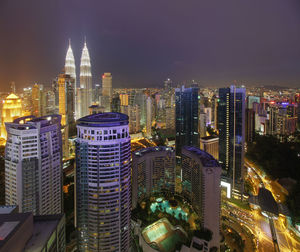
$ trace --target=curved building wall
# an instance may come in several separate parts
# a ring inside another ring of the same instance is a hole
[[[129,251],[130,233],[130,215],[131,205],[130,192],[131,174],[130,151],[130,138],[129,134],[128,123],[108,122],[102,123],[91,121],[99,115],[117,115],[126,116],[116,113],[107,113],[92,115],[84,118],[90,118],[91,122],[79,122],[77,126],[76,155],[76,219],[78,231],[78,247],[80,251]]]
[[[143,149],[134,153],[132,159],[132,205],[134,209],[140,201],[149,196],[153,192],[160,192],[163,190],[167,190],[173,193],[175,192],[175,167],[176,163],[175,156],[175,149],[168,147],[161,146],[157,147],[152,147]]]

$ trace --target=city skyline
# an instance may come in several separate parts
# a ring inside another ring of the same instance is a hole
[[[111,72],[114,76],[115,87],[134,87],[163,86],[163,80],[169,77],[178,83],[194,79],[202,84],[221,86],[234,80],[240,80],[252,84],[269,84],[297,86],[300,79],[300,50],[298,45],[300,41],[299,29],[300,23],[299,11],[300,5],[298,1],[251,1],[251,3],[235,3],[231,1],[211,3],[192,2],[184,5],[177,1],[158,3],[142,3],[132,0],[126,3],[118,2],[118,8],[112,3],[99,3],[88,1],[84,3],[66,1],[58,5],[56,1],[49,3],[41,3],[31,0],[32,4],[3,1],[0,5],[0,34],[5,34],[6,39],[1,41],[0,52],[0,86],[4,91],[10,81],[15,81],[18,89],[25,87],[35,82],[47,85],[60,72],[64,65],[64,58],[70,37],[76,62],[79,62],[82,45],[85,35],[89,44],[92,66],[93,84],[99,83],[103,72]],[[19,19],[9,18],[13,12]],[[38,22],[40,16],[34,13],[44,13]],[[22,43],[15,43],[21,38]]]

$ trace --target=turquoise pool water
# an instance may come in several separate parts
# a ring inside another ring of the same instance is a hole
[[[181,217],[183,220],[188,221],[188,214],[179,206],[178,206],[175,208],[171,208],[168,200],[162,200],[160,197],[158,200],[150,205],[150,208],[153,213],[157,210],[157,205],[158,207],[158,211],[166,212],[167,213],[174,216],[176,219],[180,220],[179,216],[181,212]]]

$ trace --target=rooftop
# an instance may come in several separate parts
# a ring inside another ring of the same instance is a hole
[[[218,140],[219,139],[218,136],[204,136],[206,137],[201,137],[200,140]]]
[[[271,213],[277,216],[279,215],[278,205],[277,204],[271,192],[268,190],[264,188],[259,188],[259,192],[257,198],[258,198],[258,202],[260,206],[262,211]]]
[[[56,228],[58,224],[62,217],[62,215],[52,215],[50,216],[34,216],[33,231],[33,233],[32,237],[27,243],[24,251],[27,252],[40,252],[45,245],[46,241],[48,241],[50,237]]]
[[[81,118],[77,120],[77,124],[84,126],[96,127],[100,127],[102,126],[106,127],[113,126],[127,125],[128,123],[129,117],[125,114],[114,112],[109,112],[107,113],[101,113],[89,115]]]
[[[183,149],[194,153],[195,154],[196,154],[201,161],[202,165],[205,167],[218,167],[220,166],[218,162],[213,156],[206,152],[198,148],[190,146],[184,146]]]
[[[171,147],[163,146],[159,146],[155,147],[151,147],[145,148],[141,150],[134,152],[134,155],[137,156],[143,156],[144,154],[156,152],[165,151],[174,152],[175,154],[175,149]]]
[[[146,227],[142,232],[143,239],[144,239],[149,246],[158,251],[163,252],[170,252],[175,251],[177,245],[180,244],[184,243],[186,236],[182,230],[178,227],[174,227],[166,218],[163,218],[159,220]]]

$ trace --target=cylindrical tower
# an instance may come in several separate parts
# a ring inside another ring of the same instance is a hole
[[[130,153],[131,149],[128,122],[128,116],[120,113],[101,113],[87,116],[80,119],[77,122],[76,159],[76,219],[78,234],[78,251],[129,251],[130,235],[130,213],[131,207],[130,190],[131,174]]]

